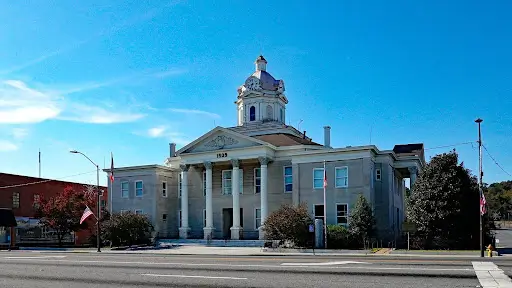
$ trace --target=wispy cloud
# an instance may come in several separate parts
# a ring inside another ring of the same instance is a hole
[[[167,139],[170,142],[175,143],[179,146],[183,146],[193,141],[183,133],[176,130],[170,128],[169,126],[162,125],[158,126],[152,127],[143,132],[134,132],[133,134],[146,137]]]
[[[12,137],[16,139],[20,139],[25,138],[28,134],[28,129],[24,128],[13,128],[11,133]]]
[[[112,26],[107,29],[100,31],[85,39],[74,42],[70,45],[66,45],[62,47],[31,60],[19,65],[0,71],[0,74],[7,74],[25,69],[26,68],[44,61],[48,59],[78,48],[89,42],[102,37],[110,36],[125,28],[129,27],[142,22],[147,21],[155,17],[160,13],[166,8],[170,6],[173,6],[179,3],[179,1],[170,1],[162,6],[154,8],[142,14],[137,15],[124,21],[119,22],[117,25]]]
[[[108,109],[100,106],[81,103],[62,97],[60,92],[55,90],[48,92],[30,87],[24,82],[17,80],[7,80],[0,83],[0,124],[12,124],[37,123],[52,119],[56,119],[89,123],[105,124],[127,122],[132,122],[142,118],[145,114],[132,112],[129,108],[111,107]]]
[[[190,109],[171,108],[170,107],[169,111],[177,113],[192,114],[197,114],[207,116],[213,118],[217,118],[215,119],[222,118],[218,114],[201,110],[191,109]]]
[[[0,140],[0,152],[5,152],[14,151],[18,149],[18,148],[14,143],[4,140]]]
[[[148,129],[148,135],[151,137],[161,137],[167,129],[166,127],[160,126],[159,127],[155,127]]]

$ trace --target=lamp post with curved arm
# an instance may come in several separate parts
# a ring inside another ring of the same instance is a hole
[[[97,252],[101,252],[100,246],[100,204],[101,200],[100,198],[99,177],[99,166],[83,153],[75,150],[73,150],[69,153],[80,154],[86,158],[95,166],[96,166],[97,172],[97,183],[96,187],[97,199],[97,217],[96,215],[97,221]]]

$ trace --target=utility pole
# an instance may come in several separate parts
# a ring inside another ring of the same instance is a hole
[[[474,121],[478,124],[478,135],[479,157],[479,174],[478,178],[479,196],[479,201],[481,201],[482,197],[483,190],[482,187],[482,178],[483,174],[482,169],[482,147],[481,128],[481,124],[483,120],[479,118]],[[484,239],[483,218],[483,214],[481,208],[482,203],[479,203],[480,226],[480,257],[484,257]]]

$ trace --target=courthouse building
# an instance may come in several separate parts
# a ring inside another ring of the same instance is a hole
[[[269,214],[284,204],[306,203],[314,218],[323,219],[329,224],[348,225],[350,213],[359,195],[364,195],[372,205],[377,221],[377,227],[380,239],[391,239],[400,233],[405,211],[405,179],[409,177],[412,186],[418,173],[425,164],[423,144],[396,145],[392,150],[380,150],[374,145],[338,148],[330,146],[330,126],[324,126],[324,140],[319,144],[302,132],[286,123],[288,99],[285,95],[284,80],[277,80],[266,71],[267,61],[260,55],[256,60],[255,72],[239,87],[235,104],[238,121],[237,127],[217,127],[177,151],[174,144],[170,143],[170,154],[163,165],[152,165],[116,168],[112,197],[113,212],[130,211],[147,214],[155,225],[156,234],[164,238],[263,239],[264,233],[260,228]],[[326,164],[327,183],[326,192],[326,216],[323,207],[324,160]]]

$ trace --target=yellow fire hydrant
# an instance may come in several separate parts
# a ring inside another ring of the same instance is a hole
[[[487,248],[488,253],[488,257],[492,257],[492,254],[493,248],[492,244],[489,244]]]

